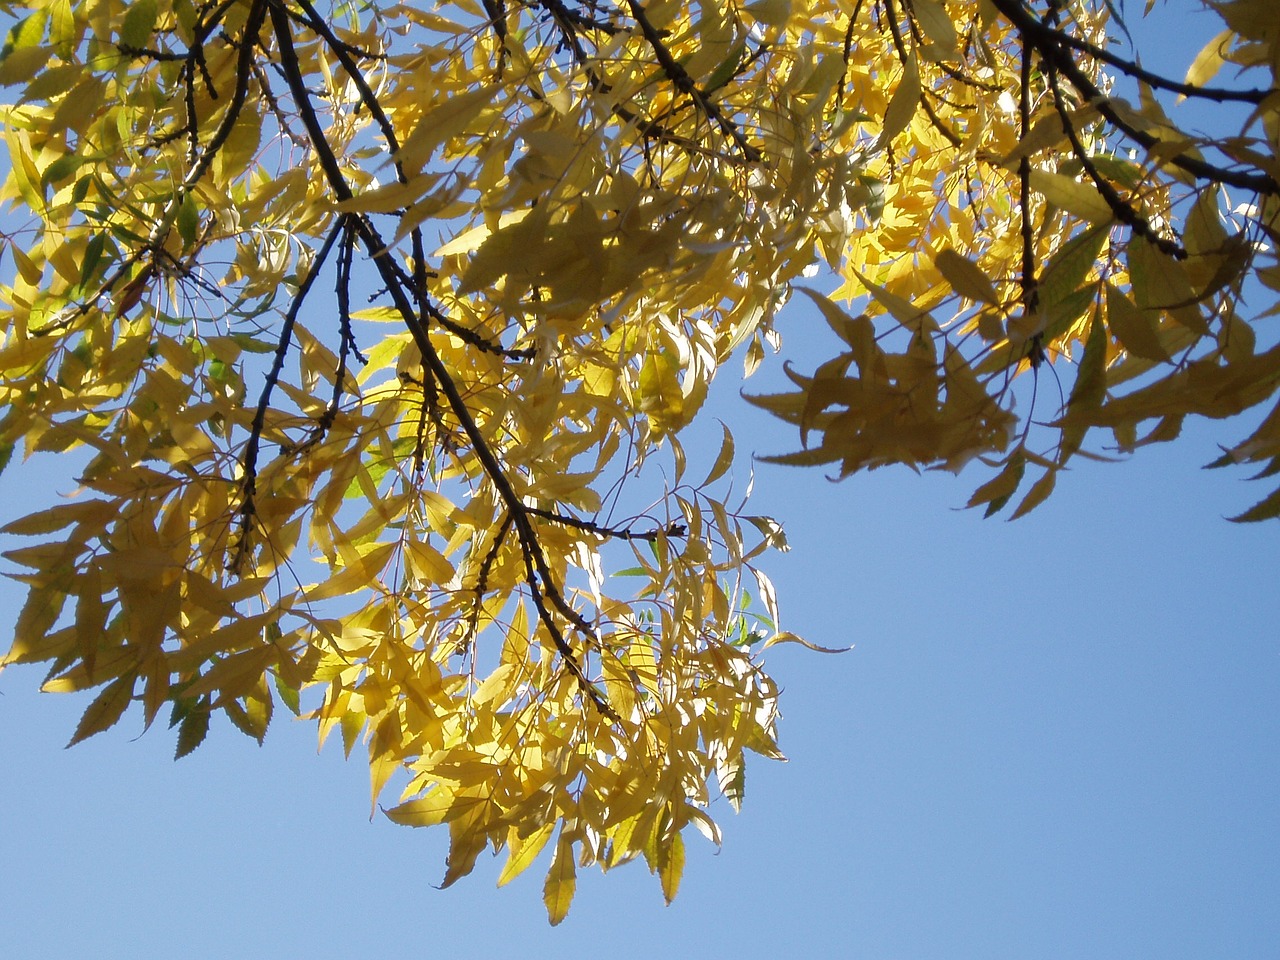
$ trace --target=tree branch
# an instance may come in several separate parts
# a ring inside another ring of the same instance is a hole
[[[748,163],[757,163],[763,158],[761,152],[749,142],[737,125],[722,112],[717,104],[706,97],[686,71],[674,58],[664,43],[661,35],[649,20],[643,6],[636,0],[627,0],[628,7],[659,62],[666,76],[677,89],[689,96],[699,110],[720,128],[722,132],[734,142]]]
[[[1069,81],[1083,97],[1099,110],[1100,114],[1125,135],[1148,151],[1155,148],[1161,141],[1126,122],[1110,104],[1110,99],[1078,67],[1067,48],[1060,40],[1061,34],[1035,17],[1020,0],[991,0],[992,4],[1019,30],[1024,45],[1029,43]],[[1236,172],[1180,153],[1169,157],[1167,161],[1200,179],[1217,182],[1269,196],[1280,195],[1280,183],[1270,175]]]
[[[448,369],[431,340],[426,326],[405,289],[404,276],[392,259],[392,252],[371,222],[366,217],[357,217],[354,222],[370,257],[422,357],[423,366],[443,394],[490,482],[510,515],[520,541],[528,573],[526,580],[541,620],[563,660],[585,694],[605,716],[616,719],[616,715],[601,692],[590,681],[547,605],[547,600],[590,641],[600,643],[592,627],[569,605],[557,587],[528,511],[475,420]],[[281,65],[327,181],[339,202],[353,196],[314,110],[299,67],[286,14],[275,0],[269,0],[273,27],[280,51]]]

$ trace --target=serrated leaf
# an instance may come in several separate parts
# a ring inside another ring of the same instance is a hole
[[[130,0],[121,23],[120,34],[120,44],[134,48],[144,48],[149,46],[157,20],[158,8],[157,0]]]
[[[572,838],[562,831],[558,840],[554,859],[544,881],[543,898],[551,925],[558,925],[567,916],[576,888],[576,859],[573,852]]]
[[[1010,521],[1016,520],[1026,515],[1045,501],[1055,486],[1057,474],[1057,469],[1049,469],[1034,483],[1024,498],[1009,518]]]
[[[299,691],[285,682],[278,672],[273,678],[277,692],[285,706],[296,716],[301,716]]]
[[[106,686],[85,711],[67,747],[70,747],[113,726],[122,716],[131,701],[135,680],[134,674],[130,673],[115,680]]]
[[[712,467],[701,486],[706,487],[725,474],[733,462],[735,449],[732,434],[727,426],[721,421],[722,433],[722,442],[720,450]]]
[[[203,701],[183,714],[180,724],[174,758],[176,760],[188,755],[202,744],[208,733],[210,722],[210,713],[207,703]]]
[[[1280,487],[1265,498],[1241,514],[1230,518],[1231,522],[1242,523],[1250,523],[1280,517]]]
[[[658,871],[665,901],[669,904],[676,898],[685,866],[685,847],[682,833],[676,831],[672,836],[669,842],[661,846],[659,854],[659,867]]]

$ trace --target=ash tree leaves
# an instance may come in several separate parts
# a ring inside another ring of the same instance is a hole
[[[860,223],[837,258],[844,283],[820,308],[846,350],[811,373],[790,371],[796,390],[752,401],[798,426],[802,449],[769,459],[790,464],[833,464],[836,478],[891,463],[957,471],[978,462],[995,469],[969,502],[1020,516],[1043,500],[1073,455],[1107,456],[1177,437],[1187,414],[1223,418],[1275,401],[1280,372],[1260,336],[1279,288],[1276,138],[1280,123],[1274,9],[1263,0],[1211,4],[1225,27],[1179,77],[1161,77],[1144,70],[1112,3],[1041,4],[1001,0],[978,4],[877,0],[843,18],[842,84],[829,109],[861,117],[851,125],[869,145],[862,172],[884,183],[882,209],[855,211]],[[1221,463],[1270,464],[1280,455],[1275,407],[1255,434],[1231,447]],[[1218,128],[1179,127],[1178,102],[1213,104]],[[1261,503],[1235,519],[1260,520],[1271,514]],[[861,316],[835,305],[841,298],[865,302]],[[1236,68],[1235,82],[1224,82],[1223,64]]]
[[[731,498],[732,436],[704,458],[687,458],[682,442],[716,372],[739,348],[753,370],[788,298],[802,290],[836,334],[836,354],[811,374],[790,370],[795,390],[753,400],[797,426],[803,449],[774,459],[848,474],[881,465],[994,469],[970,503],[1022,515],[1051,493],[1059,471],[1102,430],[1123,450],[1174,437],[1186,415],[1224,416],[1273,401],[1280,359],[1245,315],[1245,285],[1276,286],[1274,31],[1259,0],[1218,4],[1227,32],[1179,83],[1153,77],[1106,46],[1110,5],[910,0],[714,3],[313,4],[312,0],[36,0],[14,11],[0,59],[6,174],[0,324],[0,466],[41,453],[72,454],[77,476],[72,498],[8,523],[13,574],[30,588],[3,664],[43,663],[47,690],[91,697],[75,742],[135,715],[147,727],[166,711],[180,757],[201,745],[218,713],[259,743],[284,707],[368,758],[372,806],[398,823],[449,832],[446,885],[467,875],[485,849],[504,855],[503,884],[540,861],[550,920],[565,918],[581,868],[644,860],[667,900],[680,888],[689,826],[718,844],[712,801],[743,802],[747,753],[777,758],[777,689],[758,655],[781,641],[773,585],[756,563],[786,543],[777,524]],[[1245,105],[1243,128],[1208,144],[1180,130],[1158,99],[1173,94]],[[1280,463],[1274,410],[1228,461]],[[799,285],[823,261],[844,279],[834,296]],[[1111,70],[1143,86],[1135,104],[1109,95]],[[1217,88],[1225,63],[1260,85]],[[1052,410],[1045,371],[1061,372],[1061,398]],[[1274,496],[1239,519],[1275,515]]]
[[[0,450],[75,455],[72,499],[8,523],[10,569],[30,588],[5,664],[43,663],[46,690],[91,696],[73,743],[137,716],[145,728],[166,714],[181,757],[200,747],[219,715],[260,743],[284,706],[368,757],[372,803],[397,822],[449,831],[448,884],[468,874],[484,849],[506,854],[505,883],[552,847],[546,902],[553,922],[566,916],[579,867],[646,860],[668,898],[678,890],[687,826],[720,837],[705,810],[748,751],[776,758],[777,689],[751,647],[763,619],[745,614],[747,590],[773,589],[755,563],[783,542],[777,524],[727,499],[734,447],[727,433],[703,483],[686,478],[680,434],[702,405],[711,376],[739,344],[770,334],[778,294],[811,260],[810,220],[837,246],[858,164],[842,152],[813,158],[804,145],[823,121],[790,57],[774,54],[787,15],[776,5],[750,13],[677,5],[664,11],[544,2],[513,6],[485,21],[472,4],[317,7],[306,0],[31,3],[10,31],[0,71],[10,93],[0,115],[8,155],[5,284],[0,291]]]

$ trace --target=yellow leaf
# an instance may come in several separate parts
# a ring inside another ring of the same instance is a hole
[[[421,117],[396,154],[396,159],[410,172],[417,174],[439,147],[451,138],[463,132],[483,111],[494,103],[498,90],[493,84],[487,84],[480,87],[450,96]]]
[[[947,247],[935,257],[934,263],[956,292],[968,299],[998,306],[999,300],[995,287],[983,271],[974,262]]]
[[[571,836],[562,830],[558,840],[554,858],[545,880],[543,897],[550,923],[554,926],[562,922],[569,910],[576,888],[576,864]]]
[[[73,736],[67,745],[69,747],[114,725],[121,717],[131,701],[135,678],[132,672],[111,682],[88,707],[81,719]]]
[[[1106,289],[1106,315],[1108,328],[1126,351],[1135,356],[1159,362],[1167,362],[1170,358],[1160,339],[1157,327],[1160,312],[1153,310],[1141,310],[1120,290],[1108,282]]]
[[[920,103],[922,95],[918,64],[914,53],[909,53],[903,67],[903,73],[885,111],[881,132],[873,146],[872,150],[881,150],[908,127]]]
[[[926,309],[917,306],[872,281],[859,272],[857,275],[874,301],[882,306],[900,323],[909,330],[930,332],[937,329],[937,323]]]
[[[346,595],[367,587],[376,580],[382,570],[399,547],[396,543],[378,544],[370,551],[328,578],[308,588],[305,594],[305,600],[309,603],[338,596]]]
[[[1094,186],[1065,175],[1039,168],[1033,168],[1030,173],[1030,183],[1033,191],[1042,195],[1046,200],[1059,208],[1093,223],[1106,223],[1115,218],[1111,207]]]
[[[454,567],[443,554],[425,541],[414,539],[408,541],[407,560],[418,578],[425,583],[447,585],[454,579],[455,573]]]
[[[659,875],[665,901],[670,904],[677,895],[685,864],[685,850],[682,832],[675,831],[667,843],[662,845],[659,852]]]
[[[710,471],[701,486],[708,486],[723,475],[733,463],[734,455],[734,443],[732,435],[728,427],[721,421],[722,433],[722,445],[715,461]]]
[[[842,648],[833,648],[820,646],[787,631],[772,634],[759,648],[763,650],[775,645],[785,643],[795,643],[813,651],[828,654],[838,654],[847,652],[853,649],[853,645]]]
[[[946,10],[942,0],[913,0],[910,8],[925,36],[936,45],[939,51],[947,58],[954,57],[958,52],[958,39],[954,19]]]
[[[1057,469],[1049,469],[1032,486],[1024,498],[1009,519],[1016,520],[1027,514],[1044,502],[1052,491],[1056,481]]]
[[[526,838],[520,838],[515,827],[511,828],[508,841],[510,852],[496,885],[502,887],[527,869],[545,846],[556,826],[556,821],[548,820]]]
[[[1218,72],[1225,62],[1223,55],[1234,34],[1233,30],[1227,29],[1213,37],[1198,53],[1192,62],[1186,74],[1184,81],[1187,85],[1199,87],[1205,86]],[[1185,95],[1179,95],[1178,103],[1186,99]]]
[[[449,790],[443,787],[437,787],[424,797],[406,802],[388,810],[384,810],[385,815],[394,822],[402,825],[416,827],[439,825],[462,814],[468,803],[475,803],[474,799],[457,797]]]
[[[742,7],[755,20],[770,26],[781,27],[785,26],[790,16],[792,7],[791,0],[754,0]]]

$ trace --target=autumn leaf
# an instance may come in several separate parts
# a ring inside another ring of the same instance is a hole
[[[341,5],[45,0],[10,7],[0,65],[6,228],[0,275],[0,470],[24,484],[39,461],[76,472],[58,487],[41,479],[0,524],[21,542],[4,555],[27,592],[4,664],[43,664],[46,692],[85,695],[76,743],[139,711],[146,729],[169,703],[178,757],[201,746],[217,713],[257,743],[271,734],[275,700],[368,763],[370,794],[394,823],[449,832],[446,886],[470,873],[483,850],[506,851],[505,884],[556,838],[543,898],[553,923],[567,916],[580,868],[645,857],[668,901],[679,891],[688,826],[719,840],[708,785],[741,803],[748,752],[778,760],[778,691],[760,652],[785,642],[830,652],[843,638],[799,638],[779,624],[784,605],[767,570],[787,542],[778,521],[750,511],[742,437],[689,433],[725,363],[756,371],[811,317],[821,317],[812,366],[784,365],[788,385],[749,399],[797,432],[796,450],[760,459],[848,477],[869,469],[943,470],[973,477],[971,505],[1022,516],[1071,481],[1070,463],[1178,438],[1189,416],[1222,420],[1276,401],[1280,356],[1265,335],[1279,281],[1275,139],[1275,12],[1257,0],[1215,3],[1222,30],[1183,71],[1155,78],[1113,36],[1112,3],[1078,3],[1052,25],[1026,0],[874,2],[764,0],[734,7],[703,2],[508,4],[500,17],[467,3]],[[1267,413],[1227,458],[1273,482],[1280,457],[1280,415]],[[1204,129],[1184,130],[1159,95],[1218,103]],[[1273,494],[1236,520],[1275,518]],[[1147,78],[1129,100],[1117,77]]]

